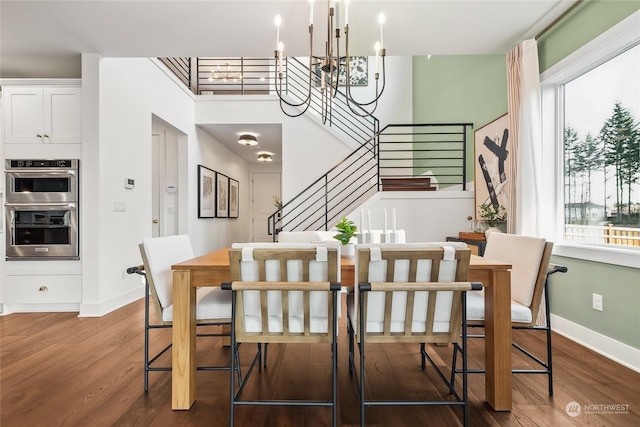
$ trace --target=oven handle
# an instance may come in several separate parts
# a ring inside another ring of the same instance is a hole
[[[16,208],[25,207],[47,208],[52,207],[63,207],[76,208],[76,203],[5,203],[5,206],[10,207],[18,207]]]
[[[9,224],[9,226],[10,246],[15,246],[15,211],[13,210],[9,210],[10,215]]]
[[[77,171],[74,169],[67,170],[41,170],[19,171],[6,170],[7,175],[20,178],[27,177],[42,177],[44,178],[54,176],[69,176],[74,177],[77,175]]]

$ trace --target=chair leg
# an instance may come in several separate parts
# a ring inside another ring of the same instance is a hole
[[[354,332],[353,328],[349,314],[347,314],[347,327],[348,341],[349,363],[349,374],[352,375],[354,368]]]
[[[452,364],[451,371],[450,383],[454,386],[455,382],[456,367],[457,361],[458,346],[454,345],[453,348]]]
[[[545,283],[544,294],[546,325],[547,351],[547,360],[548,382],[548,387],[549,395],[553,396],[553,391],[552,350],[552,338],[551,327],[550,308],[548,290],[548,275]]]
[[[145,274],[145,326],[144,349],[145,353],[144,358],[144,391],[148,392],[149,361],[149,297],[150,289],[148,279]]]
[[[421,352],[420,350],[421,358],[421,370],[423,370],[424,371],[426,367],[426,359],[424,355],[425,351],[426,353],[425,343],[421,343],[420,346]]]

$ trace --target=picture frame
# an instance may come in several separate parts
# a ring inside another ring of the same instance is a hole
[[[216,172],[216,188],[215,197],[216,201],[215,214],[216,218],[227,218],[229,209],[229,179],[226,175]]]
[[[238,218],[239,214],[239,183],[237,180],[229,178],[229,183],[229,213],[228,211],[229,218]]]
[[[352,56],[350,59],[350,86],[368,86],[368,56]],[[346,86],[346,68],[344,65],[347,57],[340,57],[340,67],[338,67],[337,80],[339,86]],[[315,64],[313,69],[316,76],[315,79],[315,84],[317,87],[321,85],[321,63],[319,62]],[[326,83],[329,84],[329,77],[327,74],[326,79]]]
[[[511,145],[509,135],[509,118],[508,113],[499,117],[479,128],[474,133],[474,145],[475,149],[474,162],[474,179],[475,215],[476,219],[480,218],[480,205],[489,203],[496,207],[500,205],[507,209],[509,205],[509,179],[511,179],[511,170],[509,159]]]
[[[212,170],[202,165],[198,165],[198,218],[215,218],[215,194],[214,190],[215,186],[215,171]]]

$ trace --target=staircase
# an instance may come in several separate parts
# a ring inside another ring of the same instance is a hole
[[[279,231],[310,230],[328,230],[343,216],[347,215],[379,191],[433,191],[451,188],[466,190],[468,134],[472,128],[472,123],[404,124],[390,124],[379,130],[379,120],[371,116],[360,117],[357,113],[366,111],[346,102],[345,94],[339,90],[336,97],[329,100],[323,99],[320,88],[320,76],[296,58],[290,57],[284,61],[282,91],[287,100],[294,104],[301,104],[310,93],[311,101],[304,114],[316,117],[319,122],[332,128],[345,142],[354,147],[354,151],[281,207],[268,218],[268,231],[275,241]],[[196,58],[196,73],[191,73],[191,64],[179,59],[169,63],[166,57],[163,61],[173,72],[180,71],[181,80],[196,93],[272,94],[276,83],[274,73],[266,72],[276,66],[272,58],[236,58],[237,64],[230,58]],[[208,78],[217,66],[222,61],[242,70],[243,77],[238,83],[217,83]],[[302,115],[302,109],[290,109],[285,105],[283,111],[290,116]],[[322,123],[322,109],[325,102],[330,102],[329,114]],[[198,77],[194,81],[189,77],[194,74]],[[266,81],[261,76],[266,74],[270,76]]]

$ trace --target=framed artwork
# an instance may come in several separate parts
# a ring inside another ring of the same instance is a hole
[[[228,217],[229,207],[229,179],[226,175],[216,172],[216,197],[215,195],[216,202],[215,213],[217,218],[224,218]]]
[[[364,86],[368,85],[368,56],[352,56],[349,61],[350,85],[357,86]],[[346,85],[346,67],[341,66],[338,70],[338,83],[340,87]],[[340,65],[345,65],[346,57],[340,59]]]
[[[510,152],[509,125],[509,115],[505,114],[476,130],[474,134],[475,154],[475,174],[474,178],[475,188],[475,212],[476,218],[480,218],[479,211],[480,205],[487,203],[492,205],[496,208],[501,205],[507,209],[509,198],[508,182],[511,177],[511,170],[508,159]]]
[[[229,218],[238,218],[239,212],[239,182],[233,179],[229,179]]]
[[[350,85],[355,86],[368,86],[368,56],[352,56],[350,59]],[[340,57],[340,67],[338,68],[337,79],[339,86],[346,86],[346,69],[344,65],[347,57]],[[316,86],[320,86],[321,80],[321,62],[315,64],[314,71],[316,76],[315,81]],[[329,77],[327,74],[326,79],[328,85],[329,82]]]
[[[215,183],[215,172],[212,170],[202,165],[198,165],[198,218],[213,218],[215,215],[215,195],[214,191]]]

